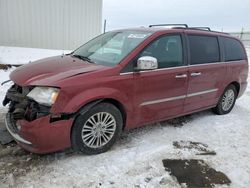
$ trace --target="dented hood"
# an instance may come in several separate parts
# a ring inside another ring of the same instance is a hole
[[[70,77],[81,74],[96,71],[104,68],[104,66],[98,65],[83,61],[79,59],[72,57],[69,55],[62,56],[58,56],[44,59],[31,63],[26,64],[20,67],[13,71],[10,75],[10,79],[19,85],[25,86],[26,85],[53,85],[57,81]]]

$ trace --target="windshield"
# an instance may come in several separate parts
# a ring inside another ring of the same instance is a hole
[[[84,58],[94,63],[103,65],[108,66],[113,66],[117,64],[125,57],[143,41],[149,36],[152,34],[150,32],[136,31],[117,31],[115,32],[109,32],[101,35],[95,38],[74,51],[72,55],[75,56]]]

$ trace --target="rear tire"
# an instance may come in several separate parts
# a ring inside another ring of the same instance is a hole
[[[219,115],[221,115],[228,114],[233,108],[235,104],[237,98],[237,94],[238,94],[235,86],[233,85],[229,85],[225,90],[220,98],[220,99],[216,107],[212,109],[213,112]]]
[[[82,153],[91,155],[92,154],[97,154],[105,152],[111,148],[117,139],[120,135],[122,131],[123,123],[122,115],[118,108],[113,105],[109,103],[99,103],[83,114],[79,114],[76,118],[73,127],[71,135],[71,140],[73,149],[77,151]]]

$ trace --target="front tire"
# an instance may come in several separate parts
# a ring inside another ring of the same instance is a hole
[[[227,114],[232,110],[235,104],[237,98],[237,94],[238,94],[235,86],[233,85],[229,85],[225,90],[220,99],[216,107],[212,109],[214,113],[219,114],[217,115],[222,115]]]
[[[123,123],[122,115],[118,108],[113,105],[109,103],[99,103],[83,114],[79,114],[76,118],[73,127],[71,137],[72,145],[75,150],[85,154],[97,154],[102,153],[110,149],[120,135],[122,131]]]

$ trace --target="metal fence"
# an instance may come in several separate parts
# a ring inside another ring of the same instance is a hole
[[[243,30],[240,32],[231,32],[230,34],[233,36],[240,38],[244,45],[245,46],[248,57],[250,60],[250,31],[243,31]]]
[[[250,48],[250,31],[242,31],[240,32],[231,32],[230,34],[241,39],[241,40],[245,46],[245,47]]]

